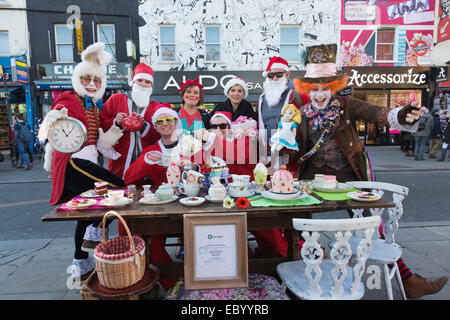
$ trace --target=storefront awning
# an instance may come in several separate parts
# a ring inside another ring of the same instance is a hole
[[[35,81],[34,83],[36,87],[37,90],[72,90],[72,83],[70,82],[45,81]],[[124,81],[111,81],[107,83],[107,85],[106,89],[128,89],[129,87],[128,83]]]

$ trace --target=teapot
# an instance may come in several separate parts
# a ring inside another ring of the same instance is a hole
[[[162,201],[165,200],[170,200],[174,194],[174,189],[168,184],[164,183],[160,186],[159,186],[155,193],[157,198],[157,199]]]
[[[141,116],[133,112],[133,113],[122,120],[122,126],[125,130],[133,132],[138,130],[142,127],[144,120]]]
[[[227,193],[225,186],[220,183],[220,178],[218,177],[215,177],[211,178],[212,183],[209,188],[208,193],[208,194],[212,200],[223,200],[225,197]]]

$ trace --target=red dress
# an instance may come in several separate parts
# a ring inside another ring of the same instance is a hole
[[[124,174],[131,164],[131,159],[136,136],[128,131],[124,131],[124,134],[113,148],[122,155],[116,160],[108,159],[108,170],[121,178],[124,178]],[[115,93],[105,102],[103,110],[100,112],[101,126],[105,133],[113,124],[117,113],[123,112],[129,115],[132,113],[132,100],[123,93]],[[141,145],[141,150],[155,143],[160,137],[159,133],[155,130],[151,120],[155,107],[160,104],[156,101],[151,101],[141,114],[147,123],[145,131],[140,134],[140,141],[137,142]]]

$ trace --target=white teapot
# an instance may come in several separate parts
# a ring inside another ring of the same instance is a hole
[[[208,194],[212,200],[223,200],[226,196],[227,192],[225,186],[220,183],[220,177],[213,177],[215,178],[211,178],[212,183],[209,188],[208,193]]]

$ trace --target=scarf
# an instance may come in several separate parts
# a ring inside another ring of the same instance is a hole
[[[338,118],[341,110],[340,103],[333,95],[330,100],[331,101],[325,109],[321,110],[315,109],[311,102],[310,102],[304,106],[304,110],[306,118],[310,121],[310,125],[313,130],[317,130],[321,131],[326,128],[329,128],[334,121]]]

